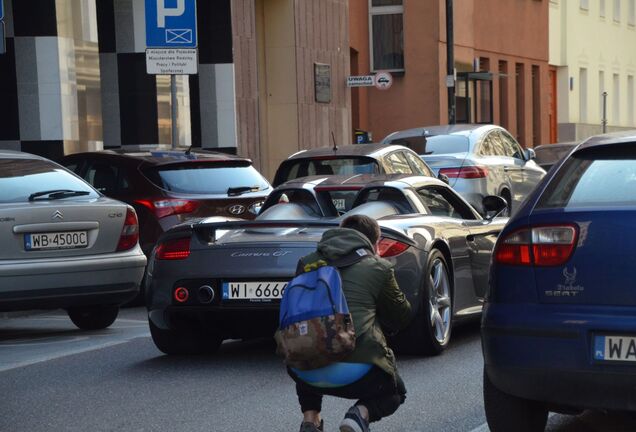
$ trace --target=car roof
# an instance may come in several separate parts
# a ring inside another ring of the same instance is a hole
[[[389,185],[389,183],[398,182],[411,186],[425,184],[446,185],[436,178],[409,174],[385,174],[381,175],[367,174],[360,174],[358,175],[341,175],[319,176],[311,176],[294,179],[281,184],[276,189],[302,188],[325,187],[360,187]]]
[[[145,148],[135,149],[124,148],[120,149],[111,149],[93,152],[88,152],[76,153],[73,155],[92,155],[97,154],[117,156],[142,161],[148,164],[157,165],[193,160],[235,161],[242,161],[251,163],[251,159],[225,153],[198,149],[190,149],[186,148],[178,149],[163,149],[159,148],[153,149],[143,149]]]
[[[636,143],[636,130],[626,130],[628,131],[623,131],[593,136],[589,138],[579,145],[577,151],[588,148],[600,147],[604,146],[625,144],[632,143]]]
[[[337,146],[337,150],[334,150],[334,147],[324,147],[302,150],[288,157],[287,160],[301,159],[318,157],[333,156],[337,157],[356,156],[378,157],[393,151],[406,149],[402,146],[381,144],[354,144],[352,145],[345,145]]]
[[[0,149],[0,158],[9,159],[21,159],[44,160],[48,160],[40,156],[28,153],[18,151],[8,150],[4,150]]]
[[[449,135],[456,135],[468,137],[474,133],[482,133],[485,131],[495,129],[504,129],[499,126],[490,124],[452,124],[450,125],[435,125],[419,127],[397,131],[387,135],[383,141],[398,139],[403,137],[424,136]]]

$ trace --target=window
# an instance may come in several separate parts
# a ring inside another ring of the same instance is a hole
[[[604,98],[603,94],[605,91],[605,76],[604,71],[599,71],[599,96],[600,100],[599,107],[599,115],[601,119],[602,120],[604,116],[604,103]]]
[[[610,96],[613,102],[612,120],[615,125],[620,125],[620,89],[619,74],[613,74],[613,94]]]
[[[434,173],[430,169],[422,160],[420,157],[410,152],[405,152],[405,155],[411,166],[412,170],[414,174],[426,176],[435,177]]]
[[[511,136],[504,132],[500,132],[501,139],[506,152],[507,156],[519,159],[524,159],[524,154],[522,149],[515,139]]]
[[[628,84],[627,82],[628,87],[627,91],[628,103],[628,120],[627,124],[630,126],[635,126],[634,117],[634,78],[631,74],[628,77]]]
[[[587,123],[587,68],[580,68],[579,73],[579,123]]]
[[[607,146],[596,150],[579,153],[568,160],[547,188],[538,205],[539,208],[613,207],[618,206],[636,206],[636,160],[633,155],[633,151],[628,147]]]
[[[418,190],[418,196],[430,214],[434,216],[458,218],[461,219],[468,219],[470,220],[475,218],[471,211],[447,189],[436,187],[425,187]]]
[[[371,66],[371,71],[385,70],[396,71],[400,71],[404,70],[403,27],[403,0],[370,0]]]
[[[621,0],[614,0],[613,16],[613,20],[616,22],[620,22],[620,18],[621,12],[620,8],[621,4]]]
[[[589,10],[589,0],[580,0],[580,9],[587,11]]]
[[[599,0],[599,7],[600,5],[599,13],[600,17],[604,19],[606,17],[606,13],[605,0]]]
[[[398,151],[399,152],[394,152],[390,154],[387,158],[388,163],[391,168],[391,173],[398,173],[411,174],[412,171],[403,153]]]

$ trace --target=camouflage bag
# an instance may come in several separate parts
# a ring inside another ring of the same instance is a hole
[[[329,263],[323,260],[304,266],[304,272],[292,279],[286,288],[280,305],[279,328],[275,335],[277,346],[277,353],[283,356],[287,365],[295,369],[304,370],[316,369],[342,360],[355,349],[355,333],[351,316],[342,288],[342,282],[338,268],[351,265],[372,254],[365,249],[359,249],[354,253],[335,262]]]

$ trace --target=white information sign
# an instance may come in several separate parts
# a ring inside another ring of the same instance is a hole
[[[374,75],[365,75],[363,76],[351,76],[347,77],[347,87],[363,87],[374,86],[375,84]]]
[[[146,59],[147,73],[153,75],[190,75],[197,74],[198,68],[198,57],[197,49],[173,49],[146,49]]]

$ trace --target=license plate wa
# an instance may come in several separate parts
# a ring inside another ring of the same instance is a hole
[[[601,361],[613,361],[636,362],[636,336],[598,335],[594,337],[594,352],[593,354],[594,360]]]
[[[46,250],[78,248],[83,248],[88,246],[88,239],[86,231],[73,231],[71,232],[34,233],[24,235],[25,251]]]
[[[223,296],[223,300],[238,300],[261,301],[268,301],[281,299],[288,282],[277,281],[269,282],[224,282],[222,286]]]

